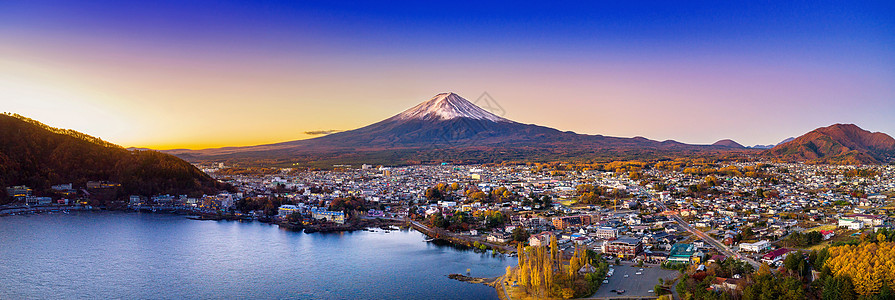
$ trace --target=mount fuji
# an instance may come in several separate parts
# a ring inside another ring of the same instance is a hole
[[[453,93],[442,93],[405,111],[379,122],[360,128],[315,138],[274,144],[244,147],[233,147],[198,150],[167,150],[162,152],[173,154],[189,161],[206,161],[261,160],[276,162],[375,163],[393,164],[439,162],[497,162],[507,160],[535,160],[579,158],[583,157],[652,156],[672,153],[677,154],[712,151],[731,151],[726,147],[707,145],[692,145],[671,141],[660,142],[640,137],[625,138],[580,134],[537,125],[519,123],[494,114]]]

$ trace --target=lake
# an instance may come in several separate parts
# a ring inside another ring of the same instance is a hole
[[[445,277],[451,273],[465,273],[469,267],[472,276],[489,277],[503,275],[506,266],[516,264],[516,259],[426,243],[424,235],[413,230],[314,234],[287,231],[272,225],[257,222],[199,221],[176,215],[116,212],[75,212],[1,217],[0,225],[0,299],[73,298],[215,299],[219,298],[268,299],[497,299],[496,291],[488,286],[455,281]]]

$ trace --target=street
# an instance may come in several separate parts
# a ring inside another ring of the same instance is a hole
[[[676,213],[670,217],[679,224],[683,228],[698,237],[712,245],[726,256],[729,257],[745,261],[751,265],[756,269],[761,265],[753,259],[743,256],[738,253],[731,250],[723,244],[701,231],[696,229],[689,225],[689,223],[680,218]],[[663,211],[669,211],[665,204],[657,200],[655,201]]]

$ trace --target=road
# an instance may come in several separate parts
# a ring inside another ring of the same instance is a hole
[[[678,223],[681,227],[690,232],[704,241],[709,243],[725,255],[736,259],[745,261],[751,265],[756,269],[761,265],[754,260],[731,250],[727,246],[701,231],[692,227],[689,223],[680,218],[677,214],[672,214],[671,218]],[[658,200],[654,200],[660,208],[665,211],[669,211],[665,204]]]

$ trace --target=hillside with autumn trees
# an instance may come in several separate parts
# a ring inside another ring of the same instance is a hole
[[[850,288],[847,292],[856,294],[860,296],[883,295],[895,298],[895,241],[895,231],[884,230],[876,233],[865,233],[865,241],[859,244],[849,244],[832,247],[825,249],[822,255],[825,259],[823,265],[823,272],[834,278],[847,278]],[[844,292],[839,290],[834,291],[830,290],[830,294]],[[844,298],[840,296],[836,298]]]
[[[895,139],[884,133],[867,131],[853,124],[835,124],[830,126],[819,128],[788,142],[778,145],[763,154],[767,156],[784,161],[797,161],[813,163],[844,164],[874,164],[891,162],[895,157]]]
[[[36,195],[49,195],[51,185],[72,183],[75,188],[83,188],[88,181],[107,181],[121,184],[119,188],[111,199],[121,199],[131,194],[144,195],[169,194],[192,194],[213,193],[226,187],[192,165],[174,156],[153,151],[130,151],[109,142],[72,130],[54,128],[28,118],[13,114],[0,114],[0,187],[19,185],[25,185],[33,189]],[[5,204],[11,201],[5,193],[0,193],[0,204]]]

